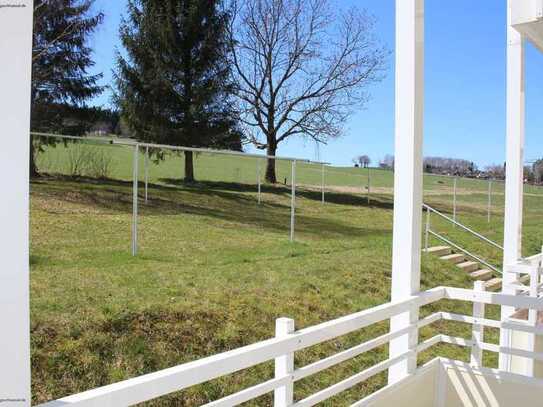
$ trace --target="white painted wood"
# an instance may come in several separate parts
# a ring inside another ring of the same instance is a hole
[[[504,233],[504,255],[503,262],[504,266],[516,263],[521,258],[522,238],[523,192],[524,161],[525,123],[525,44],[522,35],[513,27],[512,23],[515,4],[518,0],[508,0],[507,56],[507,134],[505,202]],[[516,276],[510,273],[503,274],[502,292],[506,294],[516,294],[510,285],[515,280]],[[511,342],[511,332],[507,330],[501,330],[500,337],[500,346],[509,346]],[[500,355],[499,368],[509,372],[511,359],[506,355]],[[501,311],[501,321],[508,319],[514,312],[514,308],[505,306]]]
[[[524,296],[520,296],[508,294],[503,294],[491,292],[476,292],[472,290],[450,287],[444,287],[445,293],[445,298],[449,299],[474,302],[482,302],[486,304],[491,304],[511,307],[519,309],[534,309],[539,311],[543,311],[543,300]]]
[[[132,256],[136,256],[138,251],[138,197],[139,171],[138,167],[139,159],[139,147],[137,144],[134,146],[133,159],[133,208],[132,231]]]
[[[290,375],[285,377],[275,378],[236,393],[213,402],[204,405],[204,407],[230,407],[237,406],[246,402],[254,399],[272,391],[278,387],[286,384],[291,381]]]
[[[392,272],[392,289],[391,296],[393,301],[409,297],[420,292],[421,221],[423,161],[422,156],[423,132],[424,65],[424,0],[396,0],[396,103],[395,136],[394,226]],[[414,330],[409,334],[390,342],[390,357],[393,358],[415,348],[418,341],[418,331]],[[416,355],[412,352],[410,357],[389,368],[389,384],[400,380],[416,369]],[[391,331],[396,331],[416,323],[418,316],[418,308],[414,307],[406,312],[391,319]]]
[[[404,379],[392,385],[388,385],[357,402],[353,403],[350,407],[367,407],[374,406],[375,402],[379,399],[385,395],[390,392],[395,391],[402,387],[407,387],[419,378],[424,375],[428,373],[428,371],[436,371],[441,365],[441,358],[436,358],[422,366],[418,368],[414,374],[408,376]]]
[[[2,263],[0,267],[0,399],[11,400],[0,404],[15,407],[30,406],[30,399],[29,282],[29,165],[31,69],[32,30],[33,4],[32,0],[20,0],[9,4],[16,4],[21,7],[0,7],[0,136],[3,144],[0,150],[0,171],[4,176],[2,196],[0,200],[0,256]]]
[[[415,327],[407,327],[399,331],[393,332],[383,335],[359,345],[353,347],[342,352],[337,353],[329,357],[305,366],[294,371],[294,381],[298,381],[312,375],[346,361],[388,343],[393,339],[403,336]],[[440,313],[435,313],[419,321],[415,326],[419,328],[432,324],[440,320]]]
[[[275,379],[290,376],[290,380],[282,386],[275,389],[274,394],[274,407],[287,407],[292,406],[294,399],[294,382],[292,379],[292,374],[294,371],[294,352],[279,356],[275,358]],[[292,334],[295,332],[295,321],[288,318],[280,318],[276,320],[276,338],[282,338]]]
[[[533,298],[538,298],[539,291],[540,285],[539,287],[540,268],[537,266],[533,266],[532,271],[530,275],[529,296]],[[524,360],[525,365],[525,369],[524,374],[530,377],[534,377],[535,369],[535,364],[533,358],[529,358]],[[528,334],[527,341],[528,351],[535,352],[536,348],[536,336],[533,334]],[[537,319],[538,311],[531,309],[528,314],[528,323],[535,328],[537,324]]]
[[[295,224],[296,202],[296,160],[292,161],[291,176],[291,208],[290,231],[290,241],[294,243],[295,237]]]
[[[531,41],[533,44],[543,52],[543,0],[517,0],[513,2],[512,17],[512,25]]]
[[[436,368],[437,374],[435,396],[435,403],[436,407],[446,407],[447,394],[448,390],[447,385],[447,377],[445,369],[442,363],[439,363],[437,369]]]
[[[293,407],[310,407],[322,402],[380,373],[388,369],[392,366],[398,363],[398,362],[411,356],[414,351],[409,351],[402,355],[399,355],[377,364],[340,382],[337,383],[306,398],[294,404]]]
[[[485,376],[495,377],[505,381],[521,384],[527,384],[539,386],[543,386],[543,380],[524,376],[512,373],[504,372],[498,369],[475,367],[472,366],[467,363],[455,360],[444,358],[439,358],[441,364],[446,368],[453,368],[461,372],[473,372]]]
[[[484,342],[484,324],[474,323],[472,329],[472,335],[473,347],[472,345],[470,360],[472,365],[477,366],[482,366],[483,360],[483,351],[479,344]],[[476,302],[473,302],[473,315],[474,319],[480,318],[483,319],[485,318],[485,304]],[[483,281],[476,281],[474,284],[474,291],[485,291],[485,285]]]
[[[49,407],[83,406],[88,407],[113,407],[134,405],[232,373],[260,364],[280,356],[313,346],[364,328],[398,314],[415,303],[419,307],[444,299],[445,287],[439,287],[401,301],[385,304],[331,321],[297,331],[296,334],[267,340],[217,355],[156,372],[70,396],[42,405]],[[437,319],[435,315],[420,322],[424,324]]]

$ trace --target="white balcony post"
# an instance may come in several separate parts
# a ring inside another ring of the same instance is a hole
[[[274,407],[287,407],[294,404],[294,393],[293,388],[295,382],[291,381],[287,384],[274,390]],[[294,353],[290,353],[277,357],[275,360],[275,377],[280,378],[290,374],[294,371]],[[295,324],[294,320],[287,318],[280,318],[276,320],[276,337],[279,338],[287,336],[295,332]]]
[[[422,205],[422,173],[423,169],[422,154],[423,139],[424,39],[424,0],[396,0],[396,99],[395,144],[394,225],[392,270],[392,301],[402,300],[418,293],[420,288]],[[391,341],[390,346],[390,357],[396,357],[416,348],[418,340],[418,330],[414,327],[410,333]],[[417,356],[413,356],[389,368],[389,383],[394,383],[416,370]],[[415,325],[418,319],[418,308],[413,308],[391,319],[391,330],[394,331]]]
[[[4,177],[4,187],[0,204],[0,249],[2,263],[0,271],[0,404],[16,407],[30,406],[31,396],[30,386],[29,291],[29,177],[31,65],[33,4],[32,0],[17,0],[17,7],[0,7],[0,90],[0,136],[2,140],[0,151],[0,170]],[[3,404],[1,400],[10,400]]]
[[[517,0],[508,0],[507,71],[507,134],[505,202],[504,233],[504,256],[503,260],[504,268],[515,263],[521,258],[522,236],[523,197],[523,177],[524,155],[525,123],[525,51],[524,37],[512,26],[512,8]],[[517,292],[510,286],[516,277],[514,273],[504,273],[502,292],[508,294],[514,294]],[[511,331],[502,329],[500,337],[500,346],[505,347],[510,347],[511,337]],[[499,366],[501,370],[510,371],[511,365],[511,355],[501,354]],[[502,322],[510,317],[515,311],[513,307],[502,306],[501,313]]]
[[[472,329],[472,340],[473,344],[471,350],[471,364],[476,367],[482,367],[483,357],[483,351],[481,345],[484,341],[484,325],[479,323],[475,322]],[[484,303],[473,302],[473,318],[485,318],[485,307]],[[485,286],[483,281],[476,281],[474,284],[474,291],[485,291]]]

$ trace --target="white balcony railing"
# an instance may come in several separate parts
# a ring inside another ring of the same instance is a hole
[[[543,335],[543,330],[529,323],[491,320],[484,317],[484,304],[511,306],[520,309],[543,311],[543,301],[538,298],[502,294],[448,287],[437,287],[403,301],[389,303],[315,326],[295,331],[293,320],[279,319],[275,338],[210,357],[67,397],[42,405],[47,407],[66,406],[123,406],[136,404],[153,399],[275,359],[275,378],[264,382],[219,400],[211,402],[206,406],[235,406],[274,391],[275,406],[311,406],[328,399],[364,381],[403,360],[440,343],[446,343],[471,348],[471,363],[482,368],[482,350],[513,355],[543,362],[543,354],[505,347],[484,342],[484,327],[504,329]],[[293,398],[293,389],[296,382],[386,344],[393,339],[442,320],[461,322],[474,325],[472,339],[459,338],[440,334],[420,343],[403,354],[379,363],[346,379],[297,402]],[[294,353],[307,348],[362,329],[390,318],[414,307],[421,307],[445,299],[472,302],[474,312],[471,316],[445,312],[438,312],[421,319],[410,327],[384,335],[303,367],[294,368]]]

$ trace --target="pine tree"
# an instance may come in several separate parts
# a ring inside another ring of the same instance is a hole
[[[236,129],[236,117],[230,98],[232,91],[227,53],[226,30],[230,15],[222,8],[221,0],[128,0],[128,15],[121,25],[120,36],[127,56],[118,55],[117,83],[119,107],[123,118],[139,141],[181,146],[241,149],[240,134]],[[194,182],[193,154],[185,151],[185,182]]]
[[[103,20],[103,13],[94,14],[90,12],[95,0],[34,0],[34,20],[32,90],[32,130],[37,131],[49,131],[68,132],[65,123],[66,114],[77,115],[78,111],[85,111],[85,102],[101,93],[103,89],[98,83],[102,76],[90,74],[89,70],[94,64],[92,57],[92,50],[88,45],[89,37]],[[54,143],[54,140],[36,140],[31,143],[30,173],[33,177],[39,175],[35,163],[35,155],[42,147],[43,143]],[[70,133],[83,131],[79,127]]]

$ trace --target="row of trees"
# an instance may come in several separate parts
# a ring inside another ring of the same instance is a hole
[[[119,30],[123,51],[118,53],[115,74],[115,105],[122,120],[137,140],[185,146],[223,148],[241,150],[244,143],[251,143],[275,157],[280,144],[292,137],[305,137],[321,144],[342,134],[344,123],[354,110],[368,100],[366,85],[381,79],[388,52],[381,47],[373,36],[374,20],[357,8],[340,11],[328,0],[129,0],[126,15]],[[104,90],[100,85],[101,76],[88,73],[94,65],[88,39],[105,17],[102,13],[92,14],[93,0],[35,0],[34,68],[32,99],[32,129],[61,131],[65,125],[66,109],[75,112],[85,111],[86,104]],[[186,153],[185,181],[194,181],[193,156]],[[275,160],[269,159],[265,179],[276,183]],[[32,159],[31,170],[35,174],[36,168]]]
[[[531,165],[525,166],[524,171],[524,176],[526,181],[533,183],[539,184],[543,184],[543,159],[538,159]]]

